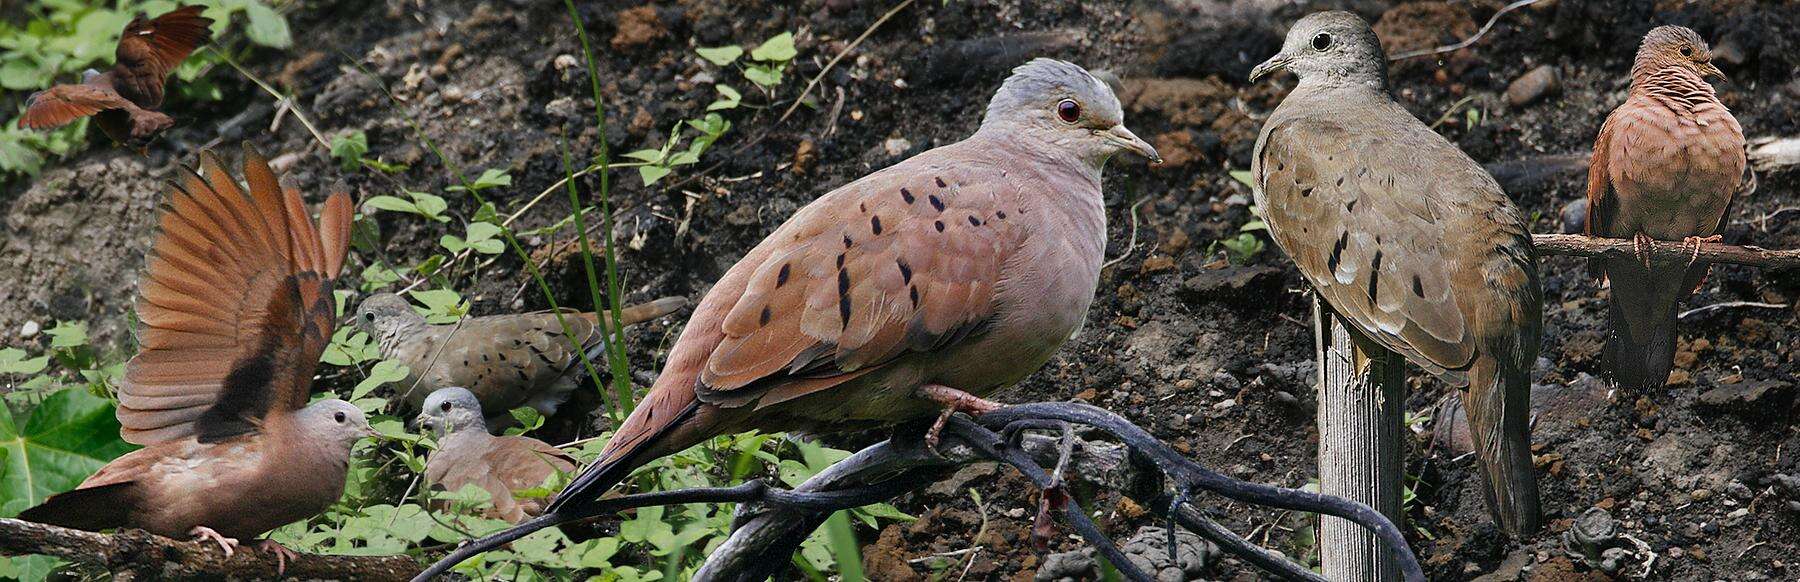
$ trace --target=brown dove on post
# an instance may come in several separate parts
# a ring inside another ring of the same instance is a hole
[[[21,519],[88,530],[132,527],[171,537],[189,535],[218,542],[228,556],[237,542],[321,512],[341,496],[352,442],[374,435],[359,408],[336,398],[308,404],[312,376],[334,328],[333,283],[344,265],[353,210],[346,194],[333,194],[325,203],[316,227],[296,190],[283,189],[265,159],[245,144],[242,167],[249,186],[243,189],[209,151],[201,154],[203,175],[191,171],[171,186],[137,304],[141,350],[128,363],[118,393],[117,415],[124,440],[146,447],[108,463],[76,489],[22,512]],[[265,539],[261,547],[276,552],[283,565],[291,552]]]
[[[1649,240],[1682,240],[1697,247],[1702,242],[1716,242],[1735,194],[1746,184],[1746,141],[1740,124],[1718,99],[1705,77],[1725,77],[1711,62],[1711,49],[1693,30],[1677,26],[1662,26],[1649,31],[1640,46],[1631,73],[1629,96],[1605,121],[1596,140],[1589,170],[1587,233],[1594,236],[1635,239],[1640,245]],[[1675,351],[1677,303],[1700,286],[1710,268],[1690,261],[1670,263],[1643,258],[1597,259],[1592,264],[1610,281],[1611,297],[1608,315],[1611,332],[1604,354],[1615,380],[1627,388],[1643,390],[1663,386],[1669,376]]]
[[[541,513],[546,499],[516,497],[516,492],[544,486],[555,473],[573,473],[577,464],[575,459],[563,451],[540,440],[522,436],[495,436],[489,433],[482,415],[481,405],[474,394],[461,387],[449,387],[430,393],[417,420],[418,427],[434,434],[439,447],[427,460],[425,478],[428,483],[448,491],[455,491],[471,484],[488,491],[492,500],[494,516],[513,523]]]
[[[1431,130],[1390,98],[1384,51],[1367,23],[1349,12],[1323,12],[1307,16],[1292,26],[1280,53],[1252,70],[1251,81],[1283,69],[1293,71],[1300,80],[1264,124],[1253,158],[1254,193],[1273,239],[1294,261],[1302,275],[1352,328],[1465,392],[1463,397],[1485,478],[1489,508],[1506,531],[1525,534],[1539,527],[1539,505],[1529,448],[1529,376],[1539,348],[1542,300],[1527,223],[1491,176],[1453,144]]]
[[[204,6],[181,6],[154,19],[135,18],[124,28],[116,50],[114,66],[106,72],[85,71],[82,83],[57,85],[31,96],[25,113],[19,120],[20,126],[27,129],[52,129],[91,115],[104,133],[120,144],[137,143],[173,125],[171,117],[157,111],[163,103],[166,78],[199,46],[210,40],[212,19],[200,16]]]
[[[399,384],[407,402],[415,409],[434,391],[456,385],[474,393],[489,416],[487,426],[495,432],[511,425],[510,410],[527,405],[547,416],[555,411],[579,385],[583,376],[581,357],[596,359],[604,349],[605,330],[612,326],[599,324],[611,314],[564,312],[561,322],[555,313],[512,314],[467,318],[456,324],[431,325],[403,298],[390,292],[372,295],[359,305],[355,317],[357,327],[376,340],[381,356],[407,364],[410,375]],[[667,297],[622,309],[623,325],[630,326],[675,312],[688,304],[684,297]],[[564,333],[564,321],[581,344],[579,353]]]
[[[1017,68],[990,101],[979,130],[963,141],[931,150],[831,191],[801,209],[733,266],[699,303],[655,384],[610,440],[599,460],[559,494],[544,515],[479,541],[437,565],[442,569],[471,554],[574,517],[637,467],[718,435],[754,429],[820,432],[876,428],[917,419],[943,418],[952,410],[980,412],[999,406],[978,397],[1032,374],[1082,324],[1095,292],[1107,237],[1101,177],[1105,162],[1122,150],[1157,159],[1155,149],[1124,127],[1120,103],[1109,88],[1078,65],[1039,58]]]

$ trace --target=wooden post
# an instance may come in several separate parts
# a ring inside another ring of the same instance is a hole
[[[1314,297],[1314,322],[1319,373],[1318,406],[1320,492],[1365,503],[1383,514],[1404,530],[1404,515],[1402,511],[1403,419],[1405,408],[1405,364],[1402,358],[1386,349],[1359,359],[1353,333],[1323,302]],[[1319,531],[1319,553],[1324,577],[1340,582],[1384,582],[1400,579],[1391,554],[1372,533],[1347,520],[1322,516]],[[1369,361],[1366,370],[1358,371],[1358,359]]]

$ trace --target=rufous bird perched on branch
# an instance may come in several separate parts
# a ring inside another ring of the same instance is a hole
[[[1541,297],[1535,255],[1526,221],[1492,177],[1459,149],[1391,99],[1385,53],[1370,26],[1355,14],[1334,11],[1311,14],[1293,25],[1279,54],[1253,69],[1251,81],[1283,69],[1294,72],[1300,81],[1266,120],[1253,157],[1254,194],[1274,240],[1348,327],[1464,391],[1463,398],[1483,471],[1489,508],[1504,530],[1515,533],[1532,533],[1540,524],[1538,496],[1529,446],[1530,373],[1538,352],[1541,327]]]
[[[1746,141],[1740,124],[1717,97],[1706,77],[1725,77],[1711,61],[1711,50],[1695,31],[1679,26],[1660,26],[1646,34],[1634,61],[1628,98],[1605,121],[1596,139],[1589,169],[1587,231],[1588,235],[1646,240],[1681,240],[1694,245],[1717,241],[1735,195],[1748,184]],[[1710,269],[1693,261],[1671,263],[1643,258],[1596,259],[1591,264],[1610,281],[1609,336],[1603,357],[1617,383],[1639,391],[1665,385],[1675,356],[1677,304],[1701,285]]]
[[[52,129],[91,115],[104,133],[119,144],[136,145],[173,125],[173,119],[157,110],[163,105],[166,79],[198,46],[210,40],[212,19],[200,16],[202,6],[181,6],[154,19],[134,18],[123,30],[116,50],[114,66],[104,73],[90,70],[84,72],[82,83],[57,85],[33,95],[18,125],[27,129]]]
[[[999,406],[979,397],[1020,380],[1040,367],[1083,321],[1095,293],[1106,241],[1101,171],[1112,155],[1126,150],[1159,160],[1154,149],[1123,126],[1121,106],[1111,89],[1076,64],[1039,58],[1017,68],[992,98],[978,132],[962,141],[923,153],[825,194],[796,213],[731,268],[698,305],[652,389],[616,432],[599,459],[557,496],[545,515],[475,543],[474,550],[580,516],[586,506],[643,464],[722,434],[751,430],[815,432],[874,428],[938,416],[940,424],[954,410],[982,412]]]
[[[188,172],[170,187],[148,269],[139,285],[140,351],[128,363],[118,391],[117,415],[124,440],[145,447],[110,462],[80,485],[20,514],[21,519],[86,530],[131,527],[170,537],[189,536],[216,541],[228,556],[239,542],[325,510],[342,495],[351,445],[358,439],[376,435],[357,406],[335,398],[308,404],[313,374],[335,326],[333,286],[347,254],[353,210],[347,195],[338,192],[325,201],[317,226],[310,220],[299,191],[283,188],[264,158],[246,145],[242,162],[248,189],[242,188],[209,151],[201,155],[202,173]],[[283,565],[291,552],[266,539],[261,546],[277,553]]]

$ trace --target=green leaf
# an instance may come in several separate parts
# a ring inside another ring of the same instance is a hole
[[[723,84],[718,84],[713,87],[722,96],[706,107],[706,111],[713,111],[733,109],[738,107],[741,102],[741,95],[738,91],[731,87]]]
[[[786,63],[791,60],[798,54],[794,44],[794,38],[792,32],[785,32],[767,40],[756,48],[751,51],[751,56],[754,60]]]
[[[88,341],[87,328],[86,324],[81,322],[58,322],[56,327],[45,330],[46,334],[52,337],[50,347],[60,349],[79,348],[87,345]]]
[[[624,157],[634,159],[649,163],[657,163],[661,161],[666,152],[654,149],[643,149],[627,153],[621,155]]]
[[[425,306],[423,313],[429,323],[453,323],[468,313],[468,306],[455,291],[447,289],[435,289],[431,290],[410,292],[411,297]]]
[[[783,67],[779,65],[774,66],[752,65],[744,69],[743,73],[745,78],[760,86],[767,87],[777,86],[781,83],[782,71]]]
[[[468,224],[466,243],[480,253],[485,254],[500,254],[504,249],[504,243],[497,238],[502,232],[501,227],[490,223],[482,222],[476,222]]]
[[[637,168],[644,185],[648,186],[653,184],[670,174],[673,171],[669,168],[658,166],[641,166]]]
[[[245,33],[255,44],[275,48],[289,48],[292,44],[292,39],[288,24],[283,16],[262,1],[258,0],[249,3],[244,9],[249,23]]]
[[[512,182],[511,176],[503,170],[493,169],[487,169],[468,186],[458,185],[449,186],[446,190],[455,191],[479,191],[495,187],[511,186]]]
[[[521,407],[510,410],[510,415],[520,424],[505,430],[506,434],[513,435],[522,434],[536,429],[542,426],[544,422],[544,418],[541,412],[531,407]]]
[[[361,272],[361,289],[366,292],[374,291],[386,287],[399,281],[402,277],[397,271],[380,262],[373,262]]]
[[[1233,170],[1229,172],[1230,177],[1246,186],[1254,189],[1256,185],[1254,182],[1254,177],[1251,171],[1247,170]]]
[[[744,51],[739,45],[729,45],[718,47],[700,47],[695,49],[696,53],[706,60],[718,66],[727,66],[743,55]]]
[[[378,387],[393,382],[398,382],[405,379],[410,371],[406,365],[396,360],[383,360],[372,367],[367,378],[358,383],[351,391],[351,400],[362,398]]]
[[[35,358],[27,358],[27,353],[17,348],[0,348],[0,374],[23,374],[28,375],[40,373],[47,367],[50,357],[46,355]]]
[[[417,205],[397,197],[385,195],[379,195],[368,198],[364,204],[365,212],[369,209],[421,214]]]
[[[321,359],[324,363],[339,366],[349,366],[379,358],[379,352],[376,345],[368,335],[352,327],[341,327],[336,330]]]
[[[450,218],[442,214],[448,207],[447,202],[441,197],[432,194],[420,192],[406,192],[412,199],[418,213],[439,222],[448,222]]]
[[[362,159],[369,149],[367,137],[363,131],[355,130],[332,138],[330,154],[339,161],[341,170],[345,172],[354,172],[359,166]]]
[[[0,471],[6,475],[0,482],[0,515],[11,516],[26,508],[40,503],[51,495],[73,489],[107,462],[135,448],[119,439],[120,424],[115,420],[112,402],[85,389],[64,389],[50,394],[29,413],[17,418],[5,407],[0,407],[0,450],[5,451]]]

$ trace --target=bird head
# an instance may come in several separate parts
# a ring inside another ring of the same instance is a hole
[[[354,322],[358,329],[372,336],[380,337],[390,335],[414,326],[422,328],[426,323],[423,317],[416,312],[408,301],[399,295],[391,293],[379,293],[370,296],[357,306]]]
[[[1636,56],[1632,72],[1634,80],[1659,70],[1674,67],[1694,73],[1702,78],[1715,78],[1725,81],[1730,80],[1712,61],[1714,55],[1708,44],[1693,30],[1682,26],[1664,25],[1653,29],[1646,34]]]
[[[1038,58],[1014,69],[990,101],[982,125],[984,132],[1000,128],[1023,133],[1007,135],[1033,136],[1054,147],[1065,148],[1097,169],[1119,151],[1131,151],[1160,164],[1161,158],[1153,147],[1124,126],[1122,108],[1112,89],[1083,68],[1060,60]]]
[[[480,402],[473,393],[463,387],[447,387],[435,391],[428,395],[423,404],[421,413],[415,420],[415,429],[432,433],[434,437],[441,439],[445,436],[465,429],[486,430]]]
[[[382,436],[369,425],[365,415],[360,408],[346,401],[338,399],[327,399],[315,402],[302,409],[298,415],[301,423],[314,434],[324,438],[340,442],[347,446],[362,438]]]
[[[1381,90],[1387,87],[1387,65],[1385,52],[1369,24],[1359,16],[1345,11],[1327,11],[1310,14],[1297,22],[1289,29],[1279,53],[1253,68],[1249,79],[1252,83],[1281,70],[1292,71],[1302,82],[1366,84]]]

